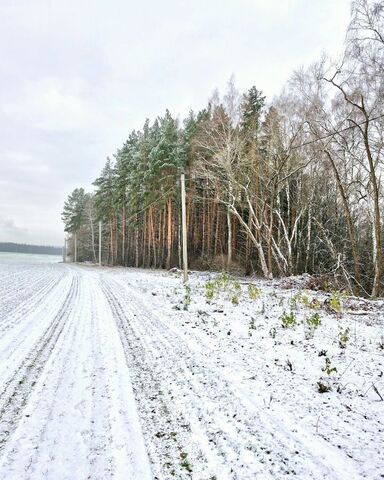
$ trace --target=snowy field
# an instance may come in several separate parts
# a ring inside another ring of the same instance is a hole
[[[201,480],[298,478],[303,479],[384,479],[384,304],[307,291],[296,281],[284,288],[280,282],[255,281],[250,288],[246,280],[234,281],[224,276],[193,273],[189,288],[184,288],[178,273],[68,265],[51,262],[16,260],[0,256],[0,479],[105,480],[188,479]]]
[[[23,264],[52,263],[57,263],[62,261],[62,256],[52,255],[23,253],[3,252],[0,251],[0,264]]]

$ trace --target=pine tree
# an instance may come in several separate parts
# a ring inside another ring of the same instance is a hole
[[[68,197],[67,201],[64,204],[62,215],[62,219],[64,223],[65,227],[65,231],[69,233],[73,233],[77,232],[84,223],[85,219],[85,206],[87,199],[87,197],[83,188],[76,188]]]
[[[261,124],[261,117],[263,109],[265,105],[265,99],[266,97],[261,94],[263,93],[254,86],[249,89],[247,93],[243,95],[243,98],[241,106],[241,128],[246,137],[248,137],[249,141],[257,139]]]

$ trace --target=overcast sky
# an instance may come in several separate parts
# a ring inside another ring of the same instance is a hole
[[[141,127],[146,117],[152,119],[168,108],[175,115],[184,116],[190,108],[197,110],[203,108],[215,87],[223,90],[230,76],[234,73],[238,89],[243,90],[255,85],[271,98],[278,93],[294,69],[317,59],[324,50],[334,56],[341,50],[350,11],[350,0],[163,0],[159,1],[103,0],[0,0],[0,241],[9,241],[61,245],[63,240],[63,226],[59,217],[67,195],[78,185],[88,188],[101,169],[107,155],[112,155],[125,140],[130,130]]]

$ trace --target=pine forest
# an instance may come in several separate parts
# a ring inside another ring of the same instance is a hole
[[[224,93],[215,92],[201,111],[191,112],[182,120],[168,111],[154,119],[147,119],[142,127],[131,132],[94,181],[95,192],[87,192],[82,188],[74,189],[65,203],[62,217],[69,235],[68,250],[73,255],[75,238],[77,261],[98,261],[99,220],[102,226],[102,260],[103,264],[166,269],[182,266],[180,174],[185,173],[188,258],[190,269],[223,270],[269,278],[308,273],[357,295],[376,297],[383,293],[383,240],[384,52],[384,9],[364,1],[353,3],[352,14],[341,58],[334,60],[324,55],[315,62],[294,72],[279,96],[268,100],[259,85],[239,93],[232,77]]]

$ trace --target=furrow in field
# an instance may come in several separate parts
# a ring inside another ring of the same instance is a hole
[[[23,310],[18,311],[17,315],[9,317],[8,322],[10,326],[9,329],[1,333],[0,348],[0,392],[4,386],[19,368],[25,360],[42,340],[51,329],[53,320],[59,315],[63,308],[63,304],[68,301],[73,285],[73,280],[69,275],[61,279],[59,275],[57,281],[54,286],[45,297],[40,299],[36,304],[32,303],[30,310],[23,314]]]
[[[23,360],[14,376],[4,385],[0,395],[0,450],[3,449],[9,437],[16,427],[19,419],[30,395],[64,327],[65,319],[72,307],[73,300],[77,293],[77,279],[75,277],[71,288],[64,302],[48,328],[35,346]]]
[[[35,272],[28,270],[24,271],[20,270],[17,275],[11,276],[0,281],[0,311],[2,317],[10,313],[15,309],[19,307],[23,302],[28,301],[34,296],[39,294],[39,292],[45,289],[47,284],[49,284],[57,276],[50,273],[39,272]],[[0,323],[4,323],[1,320],[0,318]]]
[[[65,277],[60,275],[53,276],[49,276],[40,284],[36,285],[32,278],[29,282],[35,287],[32,289],[26,290],[22,296],[19,296],[17,304],[7,309],[2,310],[0,324],[0,333],[2,334],[11,328],[16,324],[28,317],[32,311],[32,314],[41,303],[46,301],[47,297],[50,293]]]
[[[16,480],[22,474],[23,480],[31,480],[39,478],[53,478],[57,479],[88,478],[88,462],[86,461],[88,450],[80,434],[87,428],[89,421],[84,410],[84,403],[80,397],[79,384],[84,366],[85,350],[84,338],[88,331],[88,326],[84,319],[86,305],[84,293],[84,287],[81,276],[76,276],[76,290],[66,311],[63,330],[55,345],[48,361],[25,408],[24,415],[4,454],[0,470]]]

